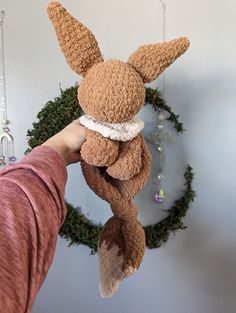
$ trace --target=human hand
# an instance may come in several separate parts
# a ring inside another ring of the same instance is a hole
[[[85,142],[86,138],[86,128],[80,124],[79,119],[75,120],[67,126],[62,130],[52,137],[50,138],[44,143],[41,145],[50,147],[56,151],[62,158],[65,162],[66,165],[72,164],[77,162],[81,160],[80,151],[81,146]]]

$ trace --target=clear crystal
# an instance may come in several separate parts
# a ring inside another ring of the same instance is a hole
[[[3,119],[2,122],[3,125],[5,125],[9,124],[9,120]]]
[[[0,155],[0,166],[3,165],[7,164],[6,163],[6,160],[4,156],[2,155]]]

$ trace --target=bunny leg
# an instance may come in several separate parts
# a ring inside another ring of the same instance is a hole
[[[85,143],[82,145],[80,153],[81,153],[82,159],[91,165],[100,167],[107,166],[108,166],[113,163],[116,159],[118,155],[119,146],[119,142],[110,140],[111,139],[105,138],[95,131],[87,130],[87,134]]]
[[[121,180],[128,180],[132,178],[134,176],[139,173],[142,165],[142,161],[141,157],[142,151],[142,143],[140,135],[130,141],[122,142],[120,144],[119,153],[118,157],[115,162],[110,165],[106,170],[108,174],[114,178]]]

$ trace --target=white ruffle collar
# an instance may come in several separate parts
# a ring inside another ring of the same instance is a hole
[[[126,141],[131,140],[137,136],[144,127],[144,122],[140,119],[136,117],[133,118],[127,121],[120,123],[109,123],[97,121],[94,118],[89,115],[84,115],[79,118],[80,123],[84,126],[89,129],[97,132],[101,134],[103,137],[112,139],[113,140],[122,141]]]

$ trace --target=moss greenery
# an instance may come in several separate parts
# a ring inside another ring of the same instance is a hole
[[[38,120],[32,124],[32,129],[27,130],[27,136],[29,148],[27,149],[26,153],[30,152],[33,148],[41,144],[65,127],[75,119],[81,116],[83,112],[79,104],[77,97],[77,84],[65,90],[60,89],[60,95],[53,100],[46,103],[46,104],[37,115]],[[162,243],[167,241],[171,233],[175,233],[178,230],[187,228],[182,222],[192,202],[194,201],[195,193],[192,188],[193,176],[193,169],[188,165],[184,174],[185,180],[185,187],[182,195],[174,204],[170,209],[166,210],[167,216],[162,220],[156,223],[144,227],[146,238],[146,246],[151,249],[160,247]],[[68,211],[65,221],[60,230],[60,236],[69,241],[69,245],[85,245],[90,248],[93,255],[97,250],[99,234],[103,226],[92,223],[81,211],[79,207],[74,207],[70,204],[66,202]],[[184,132],[183,124],[179,120],[179,116],[175,114],[156,90],[150,88],[146,88],[146,104],[151,104],[154,110],[163,109],[169,113],[168,120],[171,122],[178,133]]]

